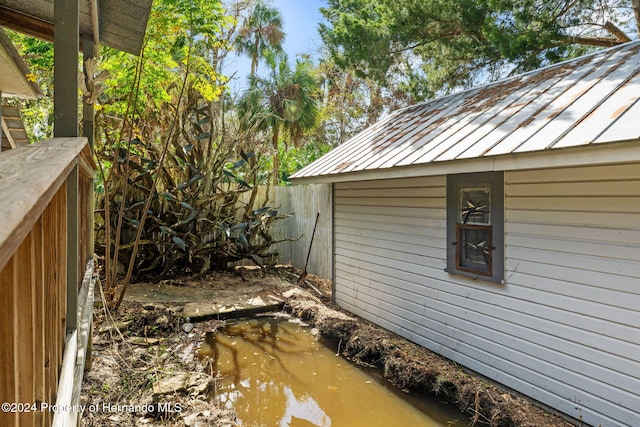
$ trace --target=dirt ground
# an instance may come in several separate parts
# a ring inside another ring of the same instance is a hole
[[[234,412],[218,407],[215,402],[216,374],[207,360],[198,357],[206,332],[213,331],[224,324],[224,319],[190,323],[185,321],[182,310],[186,301],[161,302],[152,296],[145,303],[143,294],[125,301],[117,313],[111,313],[103,308],[96,308],[95,313],[92,368],[85,373],[81,401],[87,408],[83,414],[83,426],[229,426],[238,426]],[[442,400],[456,403],[476,425],[505,426],[572,426],[567,421],[546,412],[522,398],[497,387],[484,379],[466,372],[459,366],[423,348],[340,309],[330,301],[331,282],[309,274],[302,290],[294,286],[301,272],[290,267],[265,269],[238,269],[197,280],[186,278],[172,281],[171,285],[184,287],[184,292],[211,296],[207,292],[216,289],[242,293],[244,289],[285,295],[284,311],[305,321],[318,329],[321,335],[335,344],[338,352],[354,362],[383,369],[385,377],[403,390],[436,395]],[[283,281],[291,285],[283,288]]]

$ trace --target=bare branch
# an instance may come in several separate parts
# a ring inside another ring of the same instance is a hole
[[[616,37],[621,43],[630,42],[631,38],[623,31],[618,27],[610,21],[608,21],[604,24],[604,28],[610,33]],[[640,3],[640,0],[635,0],[639,1]]]
[[[568,36],[565,40],[565,44],[577,44],[589,46],[609,47],[613,47],[624,43],[618,39],[602,37],[582,37]]]

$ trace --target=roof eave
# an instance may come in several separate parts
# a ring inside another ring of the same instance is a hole
[[[307,184],[347,182],[431,176],[491,171],[510,171],[530,169],[546,169],[566,167],[592,166],[596,165],[640,162],[640,138],[630,140],[618,141],[561,148],[507,154],[492,156],[417,164],[406,166],[341,173],[290,178],[294,184]]]
[[[18,85],[10,88],[0,88],[3,97],[16,97],[26,99],[37,99],[43,97],[43,92],[37,83],[31,81],[26,77],[31,73],[28,67],[24,62],[9,38],[4,31],[0,28],[0,48],[8,63],[8,69],[1,70],[4,75],[13,75]]]

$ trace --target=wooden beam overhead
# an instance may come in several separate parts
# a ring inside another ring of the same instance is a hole
[[[4,7],[0,5],[0,26],[14,31],[23,33],[36,38],[53,43],[54,41],[54,24],[34,17],[28,16]],[[99,46],[94,42],[95,55],[99,55]],[[80,38],[79,52],[83,50],[83,40]],[[96,26],[93,30],[94,41],[96,36],[95,33],[99,31]]]
[[[81,36],[93,38],[95,47],[103,45],[139,56],[141,50],[146,28],[153,0],[80,0],[80,19],[79,31]],[[0,25],[36,37],[49,41],[53,41],[54,5],[56,0],[0,0]]]
[[[36,99],[42,97],[43,93],[37,83],[30,81],[27,77],[30,73],[29,69],[4,30],[0,29],[0,89],[5,97],[14,97],[30,99]]]
[[[48,41],[53,42],[54,32],[54,26],[52,22],[48,22],[7,8],[3,6],[0,6],[0,26],[8,28],[12,30],[24,33],[28,35]]]

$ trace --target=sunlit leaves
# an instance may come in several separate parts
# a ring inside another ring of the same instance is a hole
[[[256,74],[258,62],[264,55],[265,51],[280,51],[284,37],[282,16],[278,10],[268,5],[262,0],[258,0],[248,15],[241,24],[235,42],[235,46],[239,52],[247,55],[251,60],[251,75]]]
[[[192,58],[191,69],[192,73],[190,77],[194,88],[197,90],[206,101],[212,101],[219,98],[223,92],[228,79],[224,76],[220,75],[203,57],[197,56]]]
[[[242,126],[247,129],[260,130],[270,130],[272,143],[274,151],[274,165],[273,170],[274,182],[278,181],[279,170],[278,163],[278,147],[280,143],[280,130],[295,146],[300,141],[304,133],[315,128],[319,116],[318,93],[319,85],[310,63],[302,60],[297,60],[294,68],[290,67],[286,53],[268,51],[264,54],[266,64],[269,70],[267,77],[255,75],[250,76],[250,86],[239,101],[238,108]]]
[[[175,101],[176,91],[180,86],[186,67],[190,69],[189,82],[207,101],[215,100],[223,93],[227,78],[221,75],[211,66],[206,58],[210,49],[224,45],[221,35],[223,29],[233,21],[225,13],[221,2],[214,0],[154,0],[145,40],[143,73],[140,84],[140,109],[145,110],[148,116],[159,116],[168,103]],[[133,86],[137,58],[130,55],[103,47],[103,66],[112,76],[107,82],[109,87],[101,101],[105,104],[106,114],[125,115],[127,96]]]

